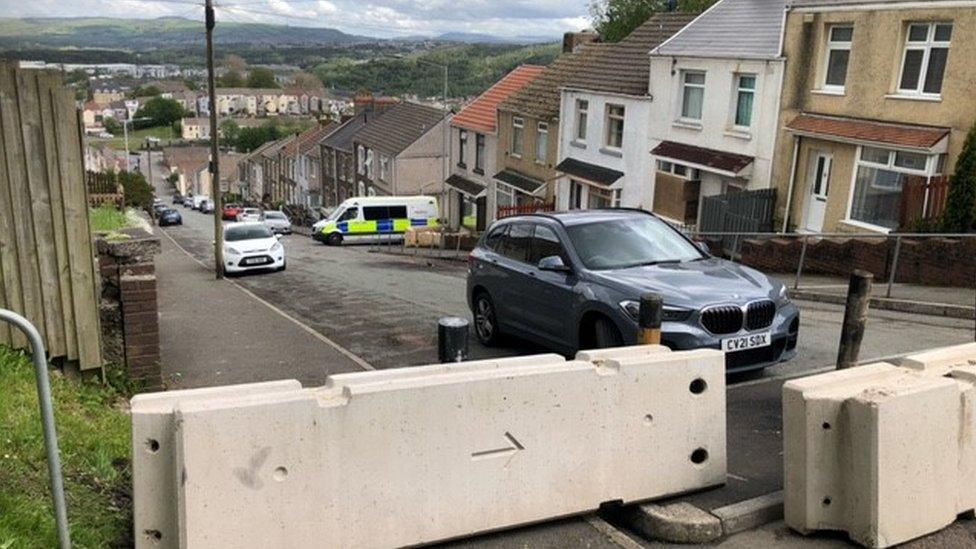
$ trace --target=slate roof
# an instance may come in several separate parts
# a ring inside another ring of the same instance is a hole
[[[624,176],[623,172],[584,162],[571,158],[566,158],[555,167],[557,171],[586,180],[590,182],[608,187]]]
[[[779,46],[786,0],[721,0],[703,13],[694,21],[670,39],[653,50],[652,54],[667,56],[695,56],[737,58],[774,58],[780,55]]]
[[[356,135],[355,141],[394,156],[400,153],[437,125],[444,118],[445,114],[442,110],[412,102],[402,102],[387,109],[382,114],[366,124],[364,128]]]
[[[792,7],[825,6],[838,5],[845,5],[845,6],[861,4],[889,4],[906,3],[910,2],[917,3],[917,0],[794,0],[789,3]]]
[[[575,52],[561,54],[556,60],[521,89],[511,95],[499,105],[498,110],[512,112],[545,120],[550,120],[558,117],[560,102],[560,89],[573,77],[575,73],[593,54],[597,50],[589,44],[582,47]]]
[[[753,157],[669,141],[663,141],[651,151],[653,155],[672,160],[688,163],[729,173],[737,174],[753,162]]]
[[[802,113],[787,124],[787,129],[797,132],[893,146],[909,147],[919,149],[931,149],[950,133],[950,129],[945,127],[915,125],[808,113]]]
[[[365,127],[368,121],[372,120],[380,115],[366,111],[358,114],[344,122],[330,134],[320,141],[321,145],[343,152],[352,152],[352,145],[353,141],[361,130]]]
[[[327,122],[325,123],[320,123],[300,135],[299,139],[298,150],[300,154],[308,154],[316,158],[320,153],[319,142],[335,130],[338,126],[333,122]]]
[[[624,39],[616,43],[597,43],[585,45],[583,49],[590,50],[588,59],[574,70],[563,86],[567,88],[618,93],[636,96],[647,96],[650,63],[648,56],[649,52],[695,19],[696,14],[680,13],[661,13],[653,16]]]
[[[462,193],[474,197],[478,197],[484,193],[486,189],[484,185],[468,179],[456,174],[451,174],[445,182],[445,183]]]
[[[507,74],[477,98],[456,114],[452,120],[451,125],[485,133],[494,133],[496,129],[498,105],[513,93],[521,89],[530,82],[544,70],[545,66],[527,65],[521,65]]]

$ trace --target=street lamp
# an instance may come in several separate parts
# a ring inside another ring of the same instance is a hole
[[[152,118],[146,117],[142,117],[138,118],[132,119],[127,118],[122,120],[124,135],[125,150],[126,162],[126,172],[130,171],[130,160],[129,158],[130,154],[128,136],[128,125],[133,122],[141,121],[145,121],[152,120]]]

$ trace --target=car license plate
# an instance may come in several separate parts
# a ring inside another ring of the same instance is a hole
[[[263,258],[247,258],[242,261],[242,264],[247,265],[256,265],[265,263],[267,261]]]
[[[756,348],[766,347],[771,344],[771,332],[764,332],[753,334],[723,339],[721,343],[723,352],[733,352]]]

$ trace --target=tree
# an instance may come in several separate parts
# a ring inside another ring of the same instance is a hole
[[[976,220],[976,179],[976,123],[974,123],[967,135],[961,152],[956,162],[955,171],[949,181],[949,192],[946,209],[942,218],[942,228],[943,232],[960,233],[969,232],[973,227]]]
[[[247,153],[252,151],[269,141],[277,140],[282,137],[283,133],[280,127],[276,124],[272,122],[259,127],[245,127],[240,129],[235,146],[237,152]]]
[[[233,88],[244,87],[245,82],[240,73],[234,70],[228,70],[219,78],[217,83],[218,87]]]
[[[322,82],[319,78],[306,72],[298,72],[294,74],[293,79],[294,85],[298,88],[305,90],[311,90],[320,89],[323,87]]]
[[[103,126],[106,132],[110,133],[113,135],[121,135],[123,132],[123,128],[121,124],[116,120],[112,117],[105,117],[102,121]]]
[[[232,54],[229,54],[224,57],[223,64],[229,71],[233,71],[239,74],[244,72],[247,66],[246,61],[240,56]]]
[[[604,42],[617,42],[624,38],[649,18],[656,13],[669,11],[670,0],[592,0],[589,9],[594,27]],[[677,11],[697,13],[705,10],[717,0],[675,0]]]
[[[134,89],[131,95],[136,98],[141,97],[150,97],[157,96],[161,94],[161,92],[159,88],[153,85],[146,86],[140,86]]]
[[[184,117],[185,113],[181,104],[174,100],[163,98],[158,96],[149,100],[139,108],[134,118],[149,118],[149,122],[141,122],[137,124],[141,127],[170,126]]]
[[[235,146],[241,130],[239,125],[233,119],[226,119],[221,121],[218,129],[219,135],[224,143],[230,146]]]
[[[124,189],[125,201],[125,206],[143,209],[147,209],[152,205],[153,199],[153,189],[141,172],[131,172],[122,170],[118,175],[118,179]]]
[[[273,71],[269,69],[261,67],[251,69],[249,72],[246,83],[247,87],[252,88],[275,88],[279,87],[275,79],[275,75]]]

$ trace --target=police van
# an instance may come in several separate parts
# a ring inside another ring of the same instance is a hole
[[[339,245],[345,242],[356,242],[395,241],[401,239],[409,227],[437,227],[438,208],[436,198],[427,196],[386,196],[384,197],[362,197],[350,198],[339,205],[329,216],[313,225],[313,236],[316,240],[332,245]]]

